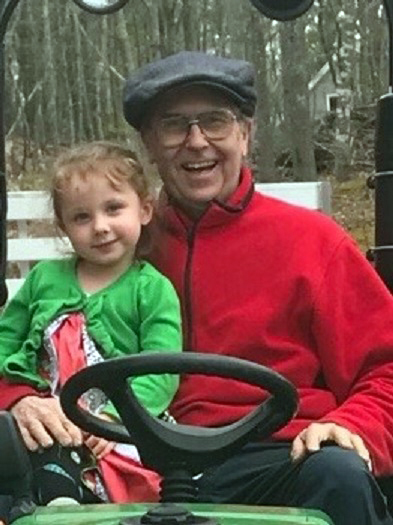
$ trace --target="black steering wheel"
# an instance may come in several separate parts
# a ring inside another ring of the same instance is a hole
[[[114,441],[135,444],[145,465],[165,475],[171,469],[186,466],[191,473],[199,473],[205,468],[225,460],[237,449],[254,437],[266,438],[289,421],[297,410],[298,396],[293,385],[276,372],[255,363],[237,358],[208,354],[186,352],[181,354],[165,353],[132,356],[114,359],[88,367],[78,372],[66,382],[60,396],[63,409],[67,416],[81,428],[95,435]],[[165,422],[151,416],[139,402],[129,386],[128,379],[148,374],[164,374],[163,373],[184,374],[197,374],[235,379],[257,386],[271,394],[258,407],[237,422],[218,428],[208,428]],[[83,410],[78,404],[79,397],[90,388],[100,388],[115,405],[124,425],[104,421]]]

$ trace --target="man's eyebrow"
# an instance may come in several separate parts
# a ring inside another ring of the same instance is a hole
[[[184,113],[173,111],[166,111],[168,112],[161,113],[159,116],[159,118],[179,117],[183,117],[184,116],[186,117],[190,116]]]
[[[159,118],[180,117],[192,118],[202,114],[218,112],[223,111],[232,111],[230,108],[218,106],[218,107],[206,109],[202,110],[202,111],[186,113],[175,111],[167,111],[162,113],[158,116]]]

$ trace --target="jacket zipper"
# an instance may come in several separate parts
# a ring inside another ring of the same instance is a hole
[[[192,346],[192,329],[193,325],[192,312],[192,302],[191,279],[192,261],[194,249],[196,228],[198,223],[196,221],[187,233],[187,244],[188,248],[187,257],[185,268],[184,281],[184,287],[185,309],[187,332],[186,342],[186,346],[185,350],[189,351],[193,351]]]

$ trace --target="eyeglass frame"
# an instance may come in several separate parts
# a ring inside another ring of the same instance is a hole
[[[231,117],[231,124],[237,121],[238,123],[241,119],[241,115],[234,112],[234,111],[227,108],[217,108],[209,110],[203,111],[195,115],[191,116],[182,115],[182,114],[172,116],[177,116],[180,118],[188,119],[185,129],[185,133],[184,138],[180,141],[176,143],[172,144],[165,144],[165,141],[162,140],[160,135],[159,124],[165,120],[165,118],[170,118],[170,114],[167,117],[163,116],[157,119],[153,127],[156,135],[158,139],[164,147],[168,147],[168,148],[181,146],[187,139],[188,135],[189,137],[190,130],[193,125],[197,125],[200,131],[208,141],[216,141],[223,140],[230,135],[230,131],[225,135],[221,137],[214,138],[210,138],[206,133],[199,123],[201,116],[207,114],[217,112],[222,112]]]

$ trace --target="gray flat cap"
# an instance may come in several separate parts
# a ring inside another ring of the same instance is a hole
[[[123,107],[125,118],[130,125],[139,130],[153,100],[159,95],[172,88],[193,84],[197,84],[214,87],[227,95],[241,110],[244,115],[250,116],[254,114],[256,103],[256,92],[254,86],[254,70],[252,65],[248,62],[241,60],[225,58],[200,52],[183,51],[143,66],[131,74],[125,86]]]

